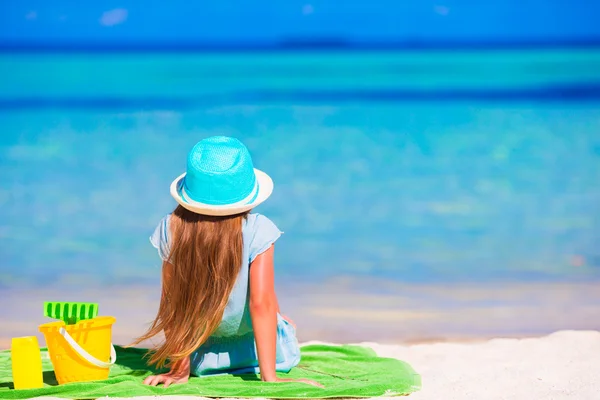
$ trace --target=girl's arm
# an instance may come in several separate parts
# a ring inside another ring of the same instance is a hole
[[[278,303],[274,288],[274,265],[273,261],[274,249],[272,245],[268,250],[257,256],[250,266],[250,293],[249,306],[256,343],[261,378],[263,381],[272,382],[277,380],[276,371],[276,356],[277,322]]]
[[[286,382],[297,381],[321,387],[321,385],[313,381],[302,379],[295,380],[277,378],[276,372],[277,315],[279,308],[274,286],[274,246],[271,246],[268,250],[257,256],[250,266],[250,300],[249,305],[256,344],[261,380],[267,382]]]
[[[190,358],[188,357],[172,365],[171,369],[168,373],[154,376],[149,376],[144,380],[144,384],[155,386],[162,382],[166,388],[173,383],[184,383],[188,381],[190,374]],[[161,301],[165,302],[165,290],[166,284],[172,275],[173,271],[173,265],[165,261],[163,262],[162,275],[162,288]],[[169,340],[169,331],[165,329],[165,340]]]

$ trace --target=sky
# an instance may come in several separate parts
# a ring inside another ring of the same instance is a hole
[[[600,0],[254,0],[69,0],[0,0],[0,42],[82,43],[111,43],[200,42],[267,43],[290,39],[311,40],[331,38],[366,42],[416,40],[426,41],[489,40],[511,41],[528,40],[576,40],[600,37]]]

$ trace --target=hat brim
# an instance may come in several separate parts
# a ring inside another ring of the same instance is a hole
[[[238,214],[251,210],[266,200],[272,194],[274,183],[268,174],[255,168],[254,170],[258,185],[258,192],[254,200],[246,204],[224,205],[213,205],[196,202],[188,202],[183,199],[178,189],[181,182],[185,177],[185,173],[176,178],[171,184],[170,188],[170,192],[172,196],[180,205],[188,210],[198,214],[214,216],[226,216]]]

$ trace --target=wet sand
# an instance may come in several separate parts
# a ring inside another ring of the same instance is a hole
[[[338,343],[354,343],[366,341],[381,343],[400,344],[448,341],[477,341],[497,337],[536,337],[562,330],[600,330],[600,283],[529,283],[437,285],[414,285],[350,278],[341,278],[318,285],[308,284],[283,285],[277,289],[282,312],[294,319],[298,326],[299,341],[303,342],[314,340]],[[113,315],[118,319],[113,332],[114,343],[125,344],[141,333],[153,317],[158,305],[159,286],[99,287],[78,288],[52,287],[44,288],[0,289],[3,306],[0,310],[0,348],[8,348],[12,337],[37,334],[38,325],[47,321],[42,312],[43,301],[82,301],[99,302],[100,315]]]

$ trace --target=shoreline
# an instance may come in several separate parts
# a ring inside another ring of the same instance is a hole
[[[394,341],[373,342],[368,340],[349,343],[331,342],[315,340],[310,340],[300,343],[301,346],[316,344],[341,345],[341,344],[362,345],[366,346],[370,345],[393,346],[413,346],[443,344],[480,344],[494,340],[515,340],[538,339],[560,333],[565,332],[590,332],[590,330],[570,330],[566,329],[545,334],[533,335],[521,335],[517,334],[497,336],[492,335],[480,336],[444,337],[414,338],[415,339],[401,339]],[[4,337],[0,337],[0,351],[5,351],[10,350],[11,342],[12,338]],[[40,346],[45,347],[43,336],[39,336],[36,332],[39,340],[41,337]],[[126,343],[113,343],[117,345],[125,347]],[[151,346],[148,342],[146,347]],[[26,334],[22,336],[30,336]]]

